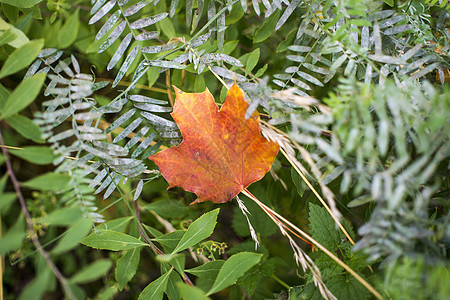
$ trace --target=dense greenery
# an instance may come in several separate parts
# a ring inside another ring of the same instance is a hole
[[[449,255],[450,233],[449,199],[450,109],[450,5],[448,1],[282,0],[245,1],[231,0],[109,0],[0,0],[0,142],[1,146],[0,215],[1,294],[6,299],[319,299],[448,299],[450,295]],[[148,156],[181,142],[182,137],[170,115],[175,99],[172,85],[186,92],[202,92],[207,88],[221,104],[234,81],[244,90],[249,102],[248,117],[257,109],[261,114],[262,135],[278,143],[281,149],[268,175],[230,202],[224,204],[202,203],[188,206],[197,197],[178,188],[170,188]]]

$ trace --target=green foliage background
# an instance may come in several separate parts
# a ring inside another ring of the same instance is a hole
[[[1,141],[0,216],[1,294],[6,299],[319,299],[326,297],[325,288],[338,299],[371,299],[376,297],[326,254],[295,238],[290,239],[251,199],[241,197],[249,212],[246,216],[235,201],[219,205],[204,203],[189,206],[196,196],[177,188],[170,190],[154,164],[146,158],[160,149],[180,143],[181,137],[169,114],[173,101],[172,85],[188,92],[201,92],[208,88],[218,102],[223,102],[228,86],[235,80],[251,101],[248,113],[258,108],[272,138],[278,139],[286,155],[279,154],[269,174],[249,188],[259,200],[297,225],[361,276],[386,299],[446,299],[450,297],[449,253],[450,233],[449,206],[450,34],[448,1],[357,1],[353,0],[327,1],[236,1],[214,0],[206,1],[0,0],[0,123]],[[342,214],[341,223],[356,243],[354,247],[296,170],[299,166],[314,189],[320,193],[335,214]],[[309,256],[313,265],[305,271],[299,264],[299,253]],[[260,243],[255,250],[251,227]]]

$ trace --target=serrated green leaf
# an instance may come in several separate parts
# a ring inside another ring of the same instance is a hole
[[[337,250],[340,243],[339,234],[335,226],[335,222],[331,217],[326,210],[315,204],[310,203],[309,208],[309,217],[311,232],[311,236],[329,250],[333,252]]]
[[[261,28],[260,28],[256,31],[253,40],[253,44],[258,43],[263,41],[272,36],[274,30],[279,19],[281,12],[281,10],[276,10],[270,17],[265,20]]]
[[[8,57],[0,71],[0,78],[3,78],[11,74],[13,74],[22,69],[26,67],[33,62],[41,50],[44,44],[43,38],[38,40],[32,41],[13,51]]]
[[[326,285],[337,299],[360,300],[370,299],[370,294],[367,289],[358,282],[354,277],[350,276],[337,275],[327,280]]]
[[[337,250],[343,242],[341,241],[345,240],[345,235],[341,230],[337,229],[335,223],[333,219],[326,210],[326,209],[310,202],[309,209],[309,217],[311,232],[311,236],[329,250],[333,252]],[[351,229],[347,222],[341,222],[346,230],[352,236],[353,234]]]
[[[237,279],[241,277],[248,270],[260,261],[262,255],[254,253],[245,252],[241,252],[230,257],[224,264],[220,270],[218,275],[214,283],[212,288],[208,291],[207,295],[211,295],[235,283]]]
[[[15,114],[6,118],[6,122],[20,134],[26,138],[35,141],[33,142],[41,143],[46,142],[41,138],[42,132],[39,126],[35,124],[31,119],[21,115]]]
[[[69,16],[64,24],[61,28],[58,33],[58,40],[59,48],[62,49],[66,48],[73,44],[77,38],[80,24],[79,17],[79,10],[77,9],[76,11]]]
[[[132,279],[136,272],[139,264],[140,256],[140,248],[135,248],[127,251],[117,262],[115,273],[115,277],[118,283],[118,284],[121,291],[127,283]]]
[[[289,290],[289,300],[316,300],[323,299],[318,288],[315,287],[314,283],[310,283],[310,284],[299,286],[291,287]]]
[[[113,263],[109,260],[103,259],[102,260],[98,260],[82,269],[72,277],[68,281],[73,284],[79,283],[77,284],[87,283],[95,280],[105,275],[111,267]]]
[[[219,208],[218,208],[210,212],[206,213],[192,223],[181,239],[178,244],[172,252],[172,254],[183,250],[193,246],[211,235],[215,227],[218,213],[219,213]]]
[[[46,173],[46,174],[33,178],[20,185],[28,188],[40,190],[45,191],[55,191],[62,190],[66,187],[70,180],[70,176],[65,174],[57,173]]]
[[[196,300],[206,300],[210,299],[204,292],[204,291],[197,287],[193,286],[189,286],[180,282],[177,286],[181,294],[182,299],[187,300],[195,299]]]
[[[92,248],[108,250],[115,251],[131,249],[138,247],[147,246],[147,244],[132,236],[123,233],[112,231],[107,230],[95,232],[91,234],[82,240],[81,243]]]
[[[43,84],[47,74],[38,74],[26,79],[22,81],[19,85],[10,95],[1,112],[0,116],[0,120],[11,116],[17,113],[26,107],[35,99],[39,92]]]
[[[166,273],[164,274],[154,281],[149,284],[140,294],[138,299],[141,300],[146,300],[150,299],[155,300],[159,300],[163,298],[163,296],[165,289],[166,289],[169,277],[172,271],[172,269],[171,269]]]
[[[237,284],[243,288],[246,293],[250,296],[254,293],[258,281],[264,278],[270,277],[274,273],[276,266],[276,259],[268,259],[270,260],[265,260],[258,264],[254,266],[249,270],[243,276],[237,280]]]
[[[57,156],[53,154],[53,150],[48,147],[40,146],[28,146],[21,149],[10,149],[8,152],[27,161],[31,163],[38,164],[48,164],[52,162]]]
[[[261,49],[257,48],[249,55],[246,65],[245,72],[245,76],[247,76],[254,68],[257,64],[259,60],[260,54],[260,50]]]

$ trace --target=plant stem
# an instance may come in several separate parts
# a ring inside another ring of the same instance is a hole
[[[4,156],[8,174],[11,180],[15,190],[23,213],[25,217],[31,240],[36,248],[40,253],[62,286],[68,298],[75,300],[77,300],[71,289],[67,280],[51,259],[49,253],[44,250],[37,237],[33,227],[33,223],[24,198],[21,192],[20,186],[18,181],[13,170],[6,147],[2,147],[1,147]],[[1,127],[0,129],[0,145],[4,146],[4,142],[1,133]]]
[[[316,246],[337,263],[353,276],[365,287],[378,299],[382,299],[382,297],[371,285],[352,269],[322,245],[289,221],[267,206],[260,201],[246,189],[241,192],[251,199],[263,209],[267,213],[270,215],[274,215],[292,228]]]
[[[288,290],[290,289],[290,286],[286,283],[283,281],[278,277],[274,274],[272,274],[272,278],[274,278],[277,282]]]

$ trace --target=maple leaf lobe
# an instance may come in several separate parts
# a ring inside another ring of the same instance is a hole
[[[224,104],[219,111],[212,95],[207,89],[202,93],[185,93],[175,87],[176,99],[174,109],[171,115],[177,124],[183,136],[182,144],[159,152],[149,157],[157,164],[163,176],[169,183],[169,188],[179,186],[186,190],[197,194],[198,198],[191,204],[200,202],[209,201],[216,203],[223,203],[229,201],[252,183],[261,179],[269,170],[274,160],[279,148],[278,144],[267,140],[260,134],[259,115],[256,110],[249,119],[245,120],[245,113],[249,105],[244,99],[243,91],[234,84],[228,91]]]

